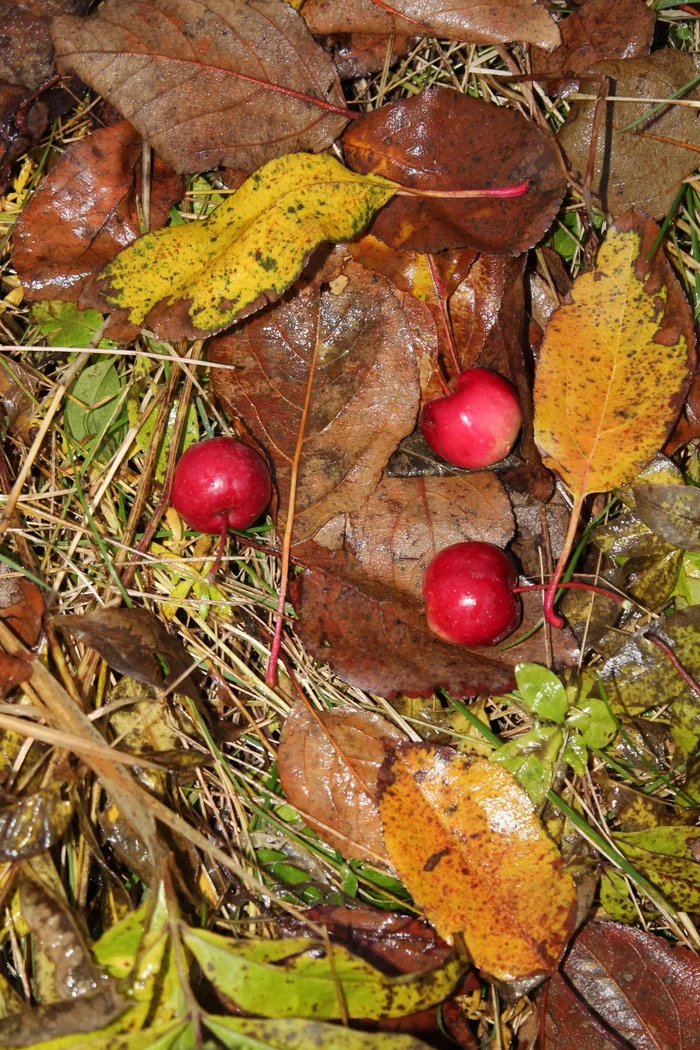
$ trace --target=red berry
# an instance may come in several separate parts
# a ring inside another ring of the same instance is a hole
[[[189,526],[202,532],[220,534],[225,523],[227,528],[244,530],[254,523],[268,506],[272,492],[270,473],[265,460],[254,450],[241,442],[229,437],[215,437],[190,446],[181,457],[175,469],[171,494],[171,503]]]
[[[475,469],[492,465],[507,456],[514,444],[522,423],[522,414],[517,394],[513,386],[497,373],[483,368],[473,368],[459,374],[454,393],[428,403],[423,409],[420,424],[426,442],[441,458],[458,467]]]
[[[517,581],[516,570],[511,560],[500,548],[488,543],[470,541],[454,544],[440,551],[428,566],[423,581],[423,587],[428,623],[432,631],[444,640],[456,644],[468,646],[487,646],[496,644],[513,631],[520,621],[521,601],[512,591]]]

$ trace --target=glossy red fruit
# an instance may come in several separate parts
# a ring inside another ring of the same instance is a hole
[[[489,466],[503,459],[511,450],[522,424],[522,414],[518,397],[514,387],[500,375],[485,368],[473,368],[459,374],[454,393],[427,403],[422,412],[420,425],[427,444],[440,457],[455,466],[474,469]]]
[[[218,437],[202,441],[189,447],[181,457],[175,469],[171,494],[171,503],[189,526],[202,532],[220,534],[224,526],[239,530],[246,529],[256,521],[268,506],[272,492],[271,477],[265,460],[255,451],[241,442],[229,437]]]
[[[520,599],[512,590],[517,584],[516,570],[510,558],[499,548],[491,544],[475,541],[456,543],[444,549],[430,562],[423,579],[423,587],[428,623],[432,631],[445,641],[467,646],[491,646],[502,640],[515,629],[520,619],[521,609]]]

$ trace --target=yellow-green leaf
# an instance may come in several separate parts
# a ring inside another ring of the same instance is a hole
[[[608,490],[631,481],[662,446],[681,409],[694,358],[694,338],[691,312],[679,283],[660,248],[649,262],[647,258],[659,228],[642,214],[629,211],[608,231],[592,271],[577,277],[571,291],[571,300],[552,315],[540,354],[535,387],[535,436],[546,466],[556,471],[579,502],[588,493]]]
[[[342,997],[348,1017],[374,1019],[405,1016],[440,1003],[451,993],[463,969],[463,962],[455,957],[435,970],[397,977],[389,977],[339,945],[333,945],[332,961],[327,955],[318,956],[319,942],[308,938],[238,941],[203,930],[186,928],[183,934],[185,944],[198,961],[204,974],[216,989],[244,1010],[269,1017],[308,1017],[317,1020],[341,1019],[344,1015]]]
[[[476,965],[499,979],[510,979],[555,970],[572,928],[576,896],[571,876],[563,870],[561,854],[545,833],[528,796],[508,771],[481,758],[470,762],[451,748],[418,744],[399,744],[391,761],[380,776],[380,808],[386,849],[393,866],[439,934],[449,940],[462,931]]]
[[[692,912],[700,911],[700,867],[695,856],[694,848],[700,841],[700,832],[697,827],[681,826],[662,826],[638,832],[614,833],[612,837],[615,843],[636,869],[646,876],[652,884],[659,888],[666,898],[680,910]]]
[[[427,1045],[413,1036],[386,1032],[366,1033],[335,1025],[302,1019],[289,1019],[267,1020],[210,1016],[205,1019],[205,1026],[230,1050],[324,1050],[428,1050]]]
[[[150,328],[163,338],[197,337],[217,332],[276,298],[298,277],[311,251],[322,243],[352,238],[366,226],[376,211],[394,195],[397,185],[380,176],[355,174],[328,155],[297,154],[283,156],[264,165],[204,220],[166,228],[142,236],[113,260],[101,274],[101,290],[110,306],[124,309],[130,321]]]

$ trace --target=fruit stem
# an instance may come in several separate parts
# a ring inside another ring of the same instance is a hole
[[[611,591],[594,585],[578,581],[566,581],[558,583],[558,589],[578,589],[588,591],[610,599],[621,605],[628,599]],[[546,590],[549,586],[548,582],[538,584],[529,584],[516,587],[512,589],[512,593],[520,593],[538,590]]]
[[[498,199],[521,197],[530,189],[530,182],[527,178],[520,183],[512,186],[466,190],[428,190],[404,187],[396,191],[396,196],[413,196],[430,198],[447,199],[500,198]]]
[[[221,566],[226,539],[228,531],[228,524],[226,515],[222,513],[221,518],[220,537],[216,557],[213,565],[207,576],[207,580],[210,585],[214,583],[217,575]]]
[[[564,619],[555,612],[554,605],[560,580],[574,543],[577,528],[583,502],[583,496],[577,495],[574,501],[568,528],[563,547],[552,577],[545,591],[544,600],[544,615],[546,620],[551,626],[559,629],[563,627],[565,623]]]
[[[433,284],[438,298],[440,313],[446,333],[447,343],[456,377],[461,372],[461,368],[455,344],[451,320],[447,305],[447,290],[437,269],[432,255],[428,253],[427,258]]]

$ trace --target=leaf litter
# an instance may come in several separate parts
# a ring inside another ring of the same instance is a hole
[[[29,79],[36,41],[14,34],[10,54],[24,70],[9,87],[0,136],[2,159],[0,328],[11,362],[2,396],[8,438],[0,466],[2,557],[12,591],[0,628],[4,653],[0,809],[4,928],[0,1001],[2,1045],[61,1047],[79,1041],[128,1047],[230,1045],[386,1047],[474,1046],[683,1046],[697,1025],[684,992],[695,981],[698,842],[697,485],[692,347],[698,258],[692,105],[654,106],[671,91],[694,103],[693,25],[682,5],[623,4],[615,19],[595,0],[570,12],[518,0],[446,13],[427,2],[323,4],[150,2],[124,5],[111,0],[91,14],[59,3],[52,29],[60,72],[78,72],[89,86],[64,91]],[[443,642],[426,629],[420,578],[434,551],[466,538],[497,544],[518,556],[522,585],[542,586],[577,529],[566,571],[618,595],[562,603],[578,635],[544,626],[541,591],[524,594],[524,621],[503,649],[470,651]],[[168,488],[184,432],[188,443],[223,431],[256,445],[269,459],[277,489],[269,518],[230,542],[213,582],[211,538],[194,535],[168,506]],[[464,473],[436,460],[416,430],[420,410],[473,364],[497,370],[517,387],[526,422],[512,456],[482,473]],[[566,324],[586,285],[601,293],[613,276],[639,295],[622,326],[628,358],[615,361],[631,395],[620,399],[601,374],[588,321],[621,333],[609,299],[594,297]],[[601,57],[616,66],[598,135],[607,185],[587,155],[596,98],[601,83],[581,74]],[[285,548],[292,565],[277,674],[265,674]],[[339,45],[322,33],[378,33],[365,66],[333,68]],[[589,443],[591,419],[602,404],[619,413],[606,464]],[[584,484],[570,455],[541,436],[577,416],[569,436],[589,452]],[[584,129],[569,189],[553,135]],[[468,200],[405,195],[512,187],[524,179],[521,195]],[[619,186],[663,223],[618,216]],[[636,981],[634,951],[646,960],[646,994],[620,998]],[[268,162],[287,174],[288,195],[268,191]],[[443,814],[425,794],[431,768],[445,796]],[[317,178],[305,197],[300,174],[332,171],[332,192]],[[512,27],[541,50],[526,66]],[[260,208],[239,211],[252,185],[262,185]],[[665,445],[674,467],[644,468]],[[569,501],[590,491],[578,528]],[[121,342],[100,340],[107,312]],[[555,399],[575,380],[577,392],[563,411]],[[557,331],[562,374],[548,373]],[[319,214],[290,224],[287,206]],[[404,768],[410,754],[426,761],[416,777]],[[71,112],[56,123],[59,93]]]

